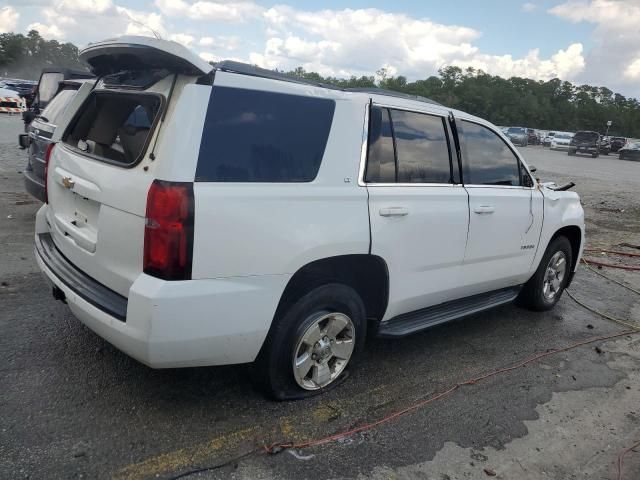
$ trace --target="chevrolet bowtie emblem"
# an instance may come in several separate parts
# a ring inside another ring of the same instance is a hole
[[[72,177],[63,177],[62,182],[63,186],[68,189],[72,189],[74,187],[75,183],[71,178]]]

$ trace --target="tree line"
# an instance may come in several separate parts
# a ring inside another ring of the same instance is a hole
[[[73,43],[61,43],[55,40],[46,40],[35,30],[31,30],[27,35],[12,33],[6,33],[0,34],[0,76],[24,79],[37,80],[43,68],[52,66],[85,69],[87,68],[78,58],[79,49]]]
[[[345,88],[358,87],[378,87],[413,95],[424,96],[450,107],[462,110],[486,119],[497,125],[512,126],[522,126],[547,130],[575,131],[580,130],[593,130],[605,133],[607,120],[613,121],[609,134],[640,138],[640,102],[634,98],[628,98],[607,88],[587,85],[577,85],[555,78],[548,81],[540,81],[518,77],[504,78],[471,68],[464,69],[454,66],[447,66],[425,79],[409,82],[406,77],[389,75],[385,69],[379,70],[376,75],[346,78],[324,77],[314,72],[308,72],[300,67],[287,73],[300,77]],[[33,30],[26,35],[11,33],[0,34],[0,75],[31,79],[37,79],[42,68],[49,66],[85,68],[78,58],[78,48],[73,44],[43,39],[37,31]]]
[[[634,98],[628,98],[607,88],[587,85],[577,85],[555,78],[548,81],[541,81],[518,77],[505,78],[494,76],[473,68],[462,69],[456,66],[448,66],[438,70],[438,75],[410,82],[403,76],[390,76],[385,69],[379,70],[376,76],[365,76],[343,79],[332,77],[323,77],[313,72],[307,72],[300,67],[287,73],[307,79],[336,85],[343,88],[358,87],[378,87],[412,95],[427,97],[449,107],[455,108],[486,119],[497,125],[508,126],[520,126],[545,130],[571,131],[592,130],[605,133],[607,120],[613,122],[608,134],[640,138],[640,102]]]

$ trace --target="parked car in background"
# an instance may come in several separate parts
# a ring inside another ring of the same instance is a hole
[[[521,146],[528,146],[528,136],[527,129],[520,127],[509,127],[507,130],[507,136],[511,141],[514,145]]]
[[[557,132],[551,137],[550,148],[552,150],[568,150],[573,135],[568,133],[561,132]]]
[[[610,141],[609,137],[601,135],[600,134],[599,152],[600,154],[609,155],[611,148]]]
[[[619,155],[619,159],[624,160],[633,160],[640,161],[640,141],[633,142],[629,142],[623,147],[618,151]]]
[[[37,264],[54,286],[54,292],[84,324],[118,348],[151,367],[166,368],[253,362],[257,380],[276,399],[291,399],[312,395],[340,383],[343,373],[365,346],[366,334],[397,338],[516,299],[536,311],[554,307],[577,270],[584,242],[584,213],[577,193],[536,182],[521,155],[490,122],[422,98],[374,89],[343,89],[236,62],[222,61],[213,66],[177,43],[145,37],[124,37],[91,44],[79,54],[103,80],[91,91],[80,90],[73,102],[83,101],[70,120],[56,130],[46,178],[48,201],[36,215],[35,239]]]
[[[530,128],[527,128],[528,142],[528,144],[533,145],[537,145],[541,142],[539,142],[539,138],[535,130]]]
[[[595,158],[599,156],[600,150],[600,135],[598,132],[590,131],[578,131],[573,136],[570,141],[568,149],[568,155],[584,154],[588,154]]]
[[[52,137],[59,121],[74,98],[79,88],[86,82],[92,84],[96,82],[92,79],[70,80],[59,82],[58,92],[42,111],[32,121],[27,127],[27,133],[19,135],[19,143],[21,148],[28,149],[27,165],[23,171],[26,191],[42,202],[46,200],[45,187],[45,158],[52,144]]]
[[[25,124],[25,132],[27,131],[27,127],[36,116],[42,111],[58,92],[60,82],[65,80],[93,78],[94,76],[90,72],[74,69],[58,67],[47,67],[42,70],[34,95],[34,98],[29,110],[23,113],[23,120]]]
[[[610,138],[611,152],[617,152],[622,148],[624,147],[627,141],[628,140],[624,137],[620,137],[612,136]]]
[[[543,147],[550,147],[550,146],[555,135],[555,132],[551,131],[552,132],[548,132],[546,136],[543,139]]]

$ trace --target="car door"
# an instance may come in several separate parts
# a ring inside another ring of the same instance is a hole
[[[462,278],[467,288],[465,293],[470,295],[524,283],[529,278],[540,235],[543,217],[543,195],[534,187],[535,183],[515,152],[502,137],[486,125],[466,120],[457,120],[456,124],[461,142],[463,182],[468,193],[470,210],[469,233]]]
[[[371,253],[382,257],[388,265],[390,286],[388,307],[383,321],[395,316],[456,298],[467,237],[468,223],[468,194],[459,181],[459,168],[452,168],[451,156],[453,151],[445,116],[415,112],[375,105],[371,109],[367,164],[362,179],[368,188],[371,231]]]

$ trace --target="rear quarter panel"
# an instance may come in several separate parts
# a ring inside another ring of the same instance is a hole
[[[338,255],[369,252],[369,227],[367,191],[357,183],[367,100],[354,101],[352,96],[337,91],[329,93],[337,100],[332,127],[318,174],[314,181],[307,183],[248,183],[198,182],[194,183],[195,205],[195,227],[192,275],[193,279],[272,274],[291,274],[311,261]],[[314,96],[327,95],[326,90],[307,85],[294,84],[221,72],[216,72],[215,85]]]

